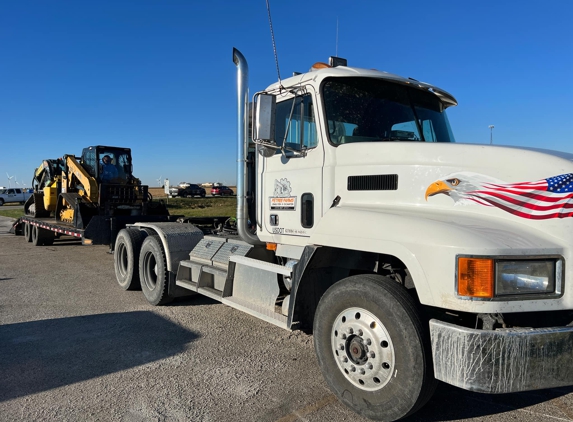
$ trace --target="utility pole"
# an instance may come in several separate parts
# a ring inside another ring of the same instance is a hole
[[[493,133],[494,125],[490,125],[488,126],[490,130],[490,145],[494,144],[493,143]]]

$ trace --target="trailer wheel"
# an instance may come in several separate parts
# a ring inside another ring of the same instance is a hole
[[[30,223],[29,222],[25,222],[24,225],[24,236],[27,242],[32,242],[32,227]]]
[[[34,246],[40,246],[42,245],[41,241],[40,243],[39,230],[37,226],[32,225],[30,229],[31,229],[31,241]]]
[[[165,255],[161,241],[157,235],[153,235],[145,238],[143,242],[139,259],[139,271],[142,291],[149,303],[153,305],[163,305],[170,302],[174,299],[168,296],[168,274]]]
[[[34,225],[31,225],[31,241],[34,246],[40,246],[53,244],[53,237],[50,236],[50,231],[46,230]],[[51,243],[50,241],[51,238]]]
[[[361,415],[376,420],[393,421],[414,413],[426,403],[433,393],[437,383],[433,376],[428,329],[423,324],[415,303],[402,286],[388,278],[375,275],[356,275],[340,281],[329,288],[319,302],[314,320],[314,346],[322,373],[329,386],[342,402]]]
[[[141,287],[139,273],[139,259],[142,243],[148,233],[135,229],[122,229],[118,234],[115,242],[114,261],[116,278],[120,287],[126,290],[139,290]]]

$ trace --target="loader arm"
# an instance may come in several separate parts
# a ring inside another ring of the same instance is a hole
[[[97,180],[89,175],[86,171],[78,162],[74,156],[68,155],[66,156],[67,176],[66,190],[69,192],[77,191],[79,195],[94,204],[98,204],[99,193]]]

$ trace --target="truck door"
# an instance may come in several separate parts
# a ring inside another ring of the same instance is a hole
[[[280,242],[279,236],[283,235],[288,236],[309,237],[313,228],[322,214],[322,171],[324,160],[324,153],[316,122],[313,96],[307,88],[303,95],[292,96],[277,103],[275,121],[275,139],[279,148],[273,156],[261,158],[263,164],[259,167],[261,184],[258,210],[262,210],[257,219],[263,228],[263,233],[272,234],[274,241]]]

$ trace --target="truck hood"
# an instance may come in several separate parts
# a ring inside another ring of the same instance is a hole
[[[573,154],[539,149],[483,145],[409,142],[382,142],[339,145],[335,152],[335,185],[333,194],[341,196],[340,206],[374,207],[380,209],[422,209],[429,214],[435,213],[453,218],[461,213],[479,214],[490,219],[507,219],[537,227],[561,238],[573,228]]]

